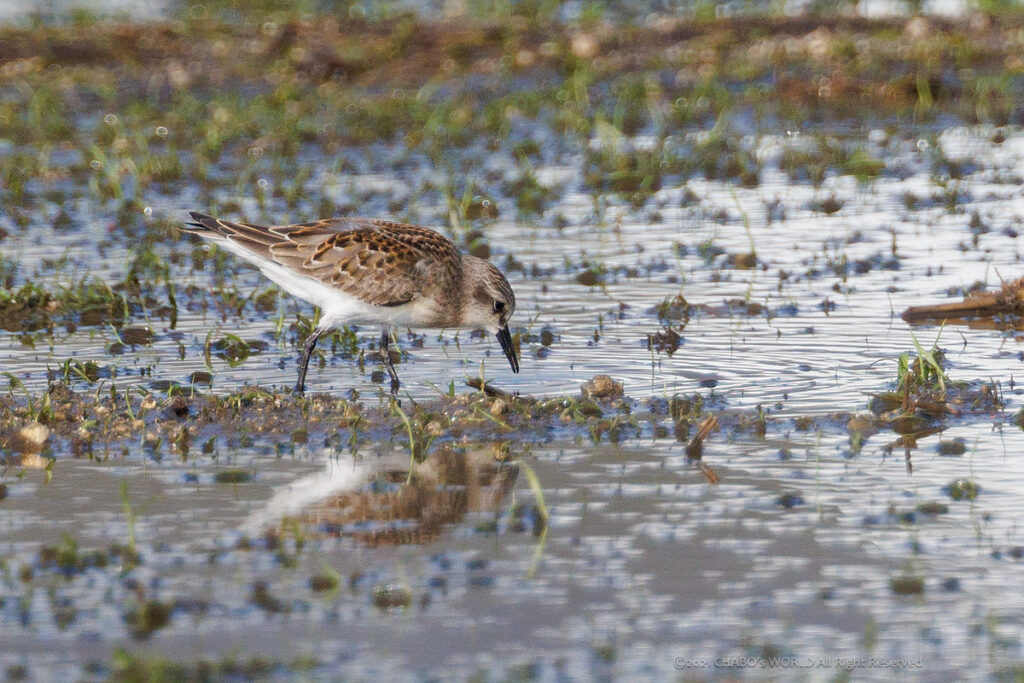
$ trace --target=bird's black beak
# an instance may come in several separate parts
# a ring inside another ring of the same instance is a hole
[[[514,374],[519,372],[519,363],[508,326],[506,325],[499,330],[496,335],[502,349],[509,361]]]

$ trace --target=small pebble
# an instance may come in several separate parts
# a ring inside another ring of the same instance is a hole
[[[581,390],[584,399],[605,399],[618,397],[623,395],[623,384],[616,381],[607,375],[600,374],[594,376],[590,381],[584,385]]]

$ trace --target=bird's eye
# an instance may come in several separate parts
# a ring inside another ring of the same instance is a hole
[[[503,311],[505,307],[505,302],[499,300],[494,302],[493,307],[495,313],[499,313]]]

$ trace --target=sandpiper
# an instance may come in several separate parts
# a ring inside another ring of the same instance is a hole
[[[264,226],[223,220],[197,212],[189,212],[193,221],[181,229],[212,241],[257,266],[270,279],[290,293],[321,308],[320,323],[307,339],[300,360],[296,393],[303,394],[308,363],[320,335],[342,324],[379,324],[382,328],[380,351],[394,394],[400,385],[388,348],[392,326],[481,329],[495,333],[514,373],[519,373],[519,363],[507,323],[516,306],[514,293],[503,274],[491,263],[470,255],[463,255],[451,240],[429,228],[378,219],[334,218],[287,226]]]

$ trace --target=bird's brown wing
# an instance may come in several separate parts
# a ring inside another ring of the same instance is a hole
[[[194,232],[213,231],[247,249],[257,256],[332,286],[369,304],[384,306],[396,306],[413,301],[428,278],[450,278],[455,281],[461,258],[457,247],[446,237],[428,228],[382,220],[355,218],[335,218],[294,225],[268,227],[222,220],[192,212],[194,222],[187,228]]]

